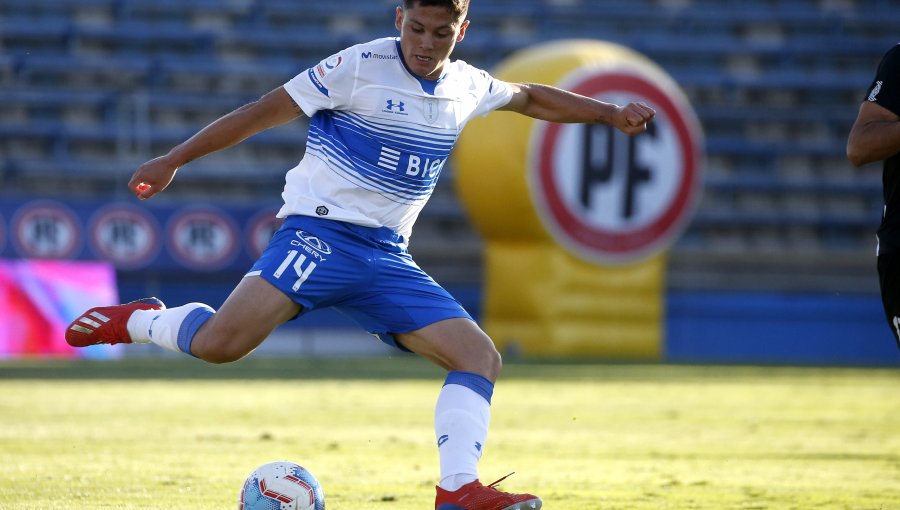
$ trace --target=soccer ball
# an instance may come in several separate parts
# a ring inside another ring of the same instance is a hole
[[[240,495],[238,510],[325,510],[325,499],[324,492],[320,484],[313,474],[298,464],[287,461],[275,461],[260,466],[251,473],[244,482]]]

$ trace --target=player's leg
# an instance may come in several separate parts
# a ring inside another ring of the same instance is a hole
[[[435,431],[439,451],[441,475],[436,498],[436,508],[443,510],[495,510],[540,508],[540,498],[527,494],[509,494],[479,483],[477,466],[487,439],[494,384],[501,369],[501,358],[489,336],[483,332],[458,302],[414,263],[403,247],[397,251],[386,248],[377,256],[375,277],[365,290],[357,293],[344,311],[386,342],[421,355],[448,370],[435,407]],[[382,247],[391,245],[382,241]]]
[[[241,281],[218,312],[203,303],[191,303],[167,310],[158,299],[150,298],[123,305],[93,308],[74,321],[67,331],[66,338],[70,344],[81,347],[101,343],[153,343],[169,350],[191,354],[208,362],[219,363],[234,361],[246,355],[259,345],[277,326],[297,315],[300,307],[282,292],[258,276],[248,276]]]
[[[494,384],[501,370],[501,358],[489,336],[480,329],[474,321],[466,318],[453,318],[433,323],[415,331],[393,335],[399,344],[449,370],[438,399],[435,410],[435,430],[440,456],[441,480],[437,489],[436,506],[438,510],[476,509],[480,510],[523,509],[541,509],[541,500],[530,494],[512,494],[499,491],[492,486],[479,483],[477,466],[486,443],[490,418],[490,407]]]
[[[407,349],[428,359],[449,371],[463,371],[478,374],[493,384],[499,375],[502,366],[501,357],[490,338],[474,321],[464,318],[452,318],[430,324],[416,331],[394,334],[398,342]]]
[[[887,322],[897,344],[900,349],[900,255],[894,254],[882,254],[878,256],[877,263],[882,301]]]
[[[478,478],[477,466],[486,442],[490,419],[490,406],[495,382],[501,367],[501,358],[489,337],[471,319],[453,318],[434,323],[412,332],[394,335],[399,344],[445,368],[448,372],[436,403],[434,420],[436,436],[440,455],[441,477],[440,485],[445,489],[454,490]]]
[[[190,354],[211,363],[223,363],[235,361],[247,355],[264,341],[275,328],[296,316],[300,310],[300,306],[280,290],[259,276],[245,276],[216,313],[203,324],[192,338],[190,344]]]
[[[99,343],[153,343],[170,350],[190,354],[213,363],[235,361],[253,350],[279,325],[297,315],[302,308],[313,309],[332,289],[341,287],[326,269],[331,267],[348,268],[345,272],[355,275],[360,273],[354,265],[338,257],[329,257],[329,263],[325,265],[325,259],[312,248],[307,252],[301,252],[297,223],[307,230],[327,229],[331,226],[324,223],[305,225],[303,218],[291,217],[273,237],[265,251],[235,289],[218,312],[203,303],[189,303],[183,306],[167,309],[155,299],[121,305],[91,309],[74,321],[66,332],[66,340],[73,346],[82,347]],[[325,281],[321,286],[318,282],[319,278]]]
[[[133,342],[151,342],[169,350],[185,352],[210,363],[224,363],[238,360],[256,348],[276,327],[298,314],[299,306],[277,288],[258,276],[245,276],[217,312],[205,305],[198,303],[190,303],[180,307],[158,311],[135,311],[128,322],[128,330]]]
[[[368,256],[372,250],[348,235],[348,228],[340,222],[301,216],[293,216],[286,219],[263,253],[216,314],[210,309],[192,311],[179,323],[173,318],[169,339],[177,338],[177,349],[212,363],[224,363],[239,359],[253,350],[278,326],[305,311],[327,306],[338,296],[344,295],[351,286],[367,281]],[[136,311],[137,333],[160,328],[152,322],[158,315],[165,319],[168,312],[146,313]],[[154,332],[153,342],[159,343]]]

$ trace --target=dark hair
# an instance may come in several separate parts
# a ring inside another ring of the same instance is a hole
[[[468,9],[469,5],[469,0],[403,0],[404,9],[412,9],[417,4],[421,6],[437,6],[446,8],[455,16],[460,17],[464,16]]]

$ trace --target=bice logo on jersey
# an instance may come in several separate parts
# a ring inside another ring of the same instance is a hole
[[[420,177],[423,179],[431,179],[438,175],[445,163],[446,159],[442,158],[435,158],[421,157],[414,155],[409,155],[406,175],[416,177]]]
[[[414,177],[420,177],[424,179],[430,179],[435,177],[440,171],[446,162],[446,158],[435,157],[419,156],[412,154],[405,154],[398,150],[389,147],[383,146],[380,153],[377,166],[393,172],[400,170],[401,160],[406,159],[406,167],[405,174]]]

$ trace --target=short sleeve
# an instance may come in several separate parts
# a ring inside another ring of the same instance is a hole
[[[877,104],[900,116],[900,43],[886,53],[880,63],[874,80],[867,91],[866,100]]]
[[[480,72],[481,87],[483,94],[476,109],[473,113],[473,116],[482,116],[491,112],[508,104],[512,98],[513,92],[511,86],[503,81],[494,78],[484,70]]]
[[[284,88],[306,115],[311,117],[320,110],[339,110],[346,106],[352,96],[356,81],[356,61],[354,52],[348,49],[329,57],[312,67],[294,77],[285,84]]]

